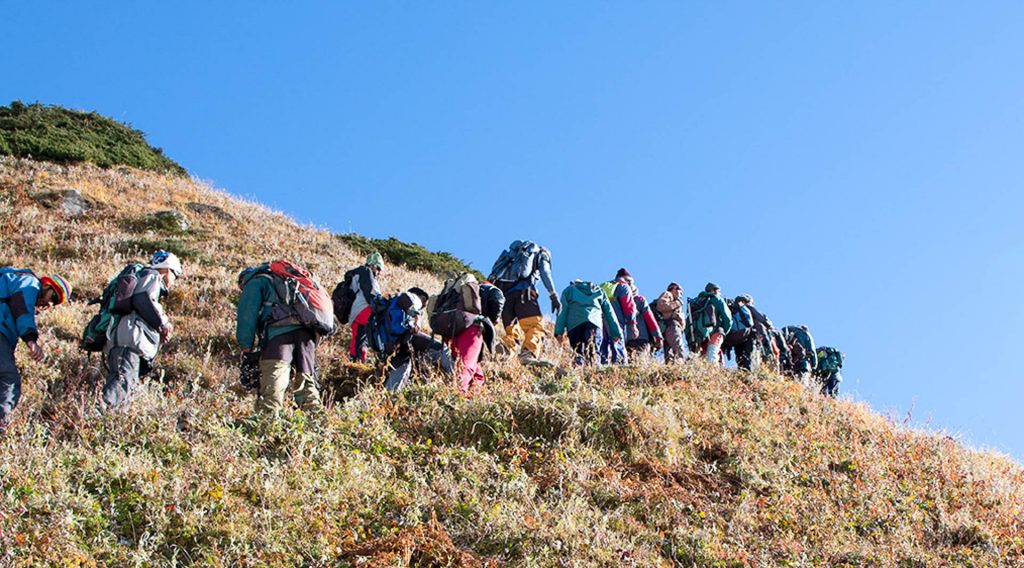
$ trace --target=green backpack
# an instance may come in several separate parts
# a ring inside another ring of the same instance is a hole
[[[619,282],[613,280],[601,284],[600,287],[604,292],[610,302],[615,302],[615,291]]]
[[[841,371],[844,359],[844,355],[839,350],[832,347],[819,347],[816,352],[817,364],[817,371],[821,374],[829,374]]]
[[[101,296],[90,301],[88,305],[100,304],[100,311],[85,325],[79,347],[86,352],[101,352],[106,345],[108,330],[116,326],[121,316],[131,313],[131,299],[138,281],[138,274],[145,266],[141,264],[133,263],[124,267],[120,273],[106,285]]]

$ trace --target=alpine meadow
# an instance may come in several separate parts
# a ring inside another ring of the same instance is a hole
[[[775,372],[727,369],[693,358],[667,365],[645,356],[620,366],[574,366],[572,350],[546,336],[544,349],[551,368],[522,365],[514,359],[485,357],[486,381],[477,397],[460,396],[447,376],[425,373],[396,394],[382,389],[380,367],[348,360],[349,326],[319,344],[317,373],[325,408],[319,413],[289,408],[279,415],[253,413],[254,394],[239,386],[239,351],[235,338],[239,270],[283,257],[302,265],[330,289],[375,249],[389,262],[380,284],[385,297],[416,286],[436,295],[449,272],[470,270],[456,252],[438,253],[396,239],[374,240],[298,224],[288,217],[185,176],[180,166],[120,128],[110,119],[19,103],[0,116],[0,265],[64,275],[75,287],[68,304],[37,314],[39,337],[49,356],[39,363],[17,350],[23,382],[21,399],[0,442],[0,566],[335,566],[339,567],[600,566],[903,566],[1024,566],[1024,468],[1004,455],[975,450],[944,434],[918,430],[851,400],[829,398]],[[163,304],[176,332],[163,346],[132,407],[122,413],[104,412],[98,394],[106,375],[101,358],[78,350],[82,330],[97,310],[89,303],[128,262],[143,260],[158,248],[178,255],[185,269]],[[25,128],[16,115],[50,109],[56,113],[47,128]]]

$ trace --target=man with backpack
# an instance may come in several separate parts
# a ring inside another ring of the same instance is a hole
[[[821,394],[834,398],[838,395],[839,384],[842,380],[841,371],[845,359],[845,355],[837,349],[832,347],[823,346],[817,348],[816,355],[817,363],[814,375],[822,382]]]
[[[628,360],[625,347],[626,341],[639,337],[638,316],[633,291],[633,278],[626,268],[620,268],[617,272],[614,279],[601,285],[607,296],[615,314],[620,327],[624,332],[625,341],[618,343],[611,341],[611,335],[606,327],[603,331],[601,346],[601,364],[626,364]]]
[[[782,331],[789,351],[788,366],[787,370],[789,375],[807,385],[817,365],[816,351],[813,339],[806,324],[798,326],[786,326]]]
[[[72,292],[71,286],[59,275],[37,277],[30,269],[0,268],[0,434],[4,431],[9,421],[9,417],[18,403],[21,395],[21,377],[15,361],[15,350],[19,340],[24,342],[33,360],[40,362],[45,359],[45,350],[40,341],[35,319],[36,312],[66,303]]]
[[[598,361],[598,345],[601,334],[602,322],[614,343],[622,343],[622,332],[606,294],[601,287],[581,280],[576,280],[561,293],[561,308],[558,314],[555,329],[555,337],[559,339],[567,335],[569,343],[575,353],[575,364],[580,365],[595,365]]]
[[[114,302],[125,306],[114,311],[118,312],[107,332],[108,341],[105,346],[105,360],[109,373],[102,391],[102,399],[108,408],[118,411],[126,410],[133,400],[139,386],[140,377],[147,375],[152,370],[152,363],[160,349],[161,345],[171,337],[174,327],[165,312],[161,302],[182,274],[182,265],[175,254],[161,250],[154,254],[149,264],[136,272],[117,278],[117,295]]]
[[[322,336],[331,334],[334,330],[333,306],[315,278],[304,269],[288,261],[279,260],[274,262],[243,270],[239,275],[238,282],[242,292],[237,309],[236,339],[245,356],[258,353],[259,377],[258,394],[255,405],[256,411],[273,413],[283,411],[286,392],[290,384],[294,389],[293,399],[302,410],[320,410],[322,403],[316,379],[316,346]]]
[[[346,272],[343,281],[335,288],[332,297],[339,322],[351,325],[352,336],[349,351],[350,358],[354,361],[365,362],[368,344],[368,327],[372,305],[382,297],[377,279],[383,270],[384,264],[382,255],[377,251],[369,254],[364,264]]]
[[[504,293],[505,301],[502,318],[505,334],[502,343],[505,350],[513,354],[521,342],[520,361],[529,364],[541,363],[542,343],[545,332],[536,284],[539,279],[549,294],[552,312],[557,315],[560,306],[551,271],[551,256],[549,250],[529,241],[515,240],[499,257],[494,264],[488,279]]]
[[[375,312],[371,319],[371,334],[370,345],[381,357],[387,371],[384,386],[389,392],[396,392],[407,385],[414,366],[418,363],[437,366],[447,375],[453,374],[454,367],[450,351],[445,344],[420,331],[421,320],[430,296],[422,288],[414,287],[375,306]]]
[[[714,283],[709,282],[697,298],[688,302],[688,318],[687,333],[694,345],[699,349],[701,354],[707,361],[722,364],[721,349],[726,335],[732,329],[732,315],[720,293],[720,287]]]
[[[655,310],[664,324],[664,351],[665,363],[670,364],[684,358],[683,335],[683,329],[685,325],[683,307],[682,288],[678,283],[672,282],[668,286],[665,292],[660,295],[655,303]]]
[[[739,368],[749,371],[753,371],[756,338],[755,323],[754,317],[749,305],[753,300],[749,295],[742,294],[734,299],[728,306],[733,316],[732,326],[723,343],[723,349],[727,355],[734,350],[736,363]]]

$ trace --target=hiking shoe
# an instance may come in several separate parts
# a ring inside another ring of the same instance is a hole
[[[546,368],[552,368],[555,366],[552,362],[535,357],[532,353],[525,351],[519,354],[519,361],[521,365],[528,366]]]

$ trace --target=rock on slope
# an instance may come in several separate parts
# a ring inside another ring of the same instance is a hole
[[[426,379],[399,396],[386,396],[371,384],[337,402],[322,416],[289,413],[280,420],[250,418],[251,398],[234,392],[233,310],[235,274],[251,262],[286,255],[310,267],[330,287],[359,259],[335,237],[181,177],[0,159],[0,261],[65,274],[77,287],[74,304],[40,317],[50,358],[40,366],[21,356],[26,389],[13,426],[0,442],[0,564],[74,565],[589,566],[888,566],[1019,565],[1024,562],[1024,472],[1004,457],[966,449],[949,437],[907,430],[855,403],[825,400],[777,377],[740,375],[692,364],[666,368],[648,363],[596,372],[558,371],[530,374],[514,364],[491,363],[488,392],[473,400],[462,400],[437,378]],[[74,341],[93,309],[83,304],[126,262],[160,246],[184,256],[187,275],[166,302],[179,333],[158,360],[158,370],[128,415],[103,416],[95,408],[96,361],[77,354]],[[367,371],[341,363],[345,337],[334,337],[322,345],[322,378],[329,386]],[[88,209],[76,217],[33,199],[38,193],[78,188]],[[391,291],[417,284],[437,290],[438,278],[394,268],[383,283]],[[155,212],[184,212],[188,224],[168,223]]]

